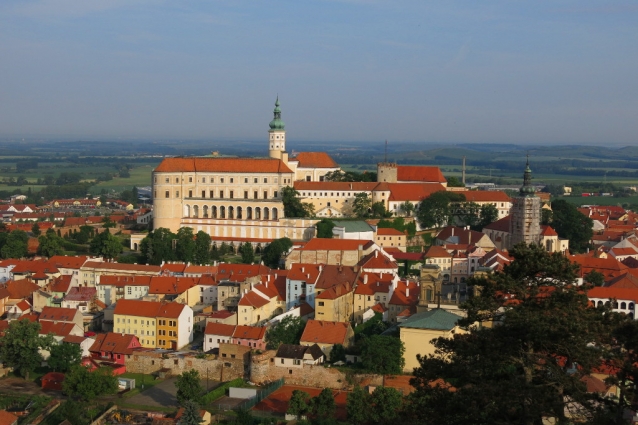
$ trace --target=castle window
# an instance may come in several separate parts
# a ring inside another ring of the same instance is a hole
[[[248,199],[248,191],[244,191],[244,199]]]
[[[220,182],[223,183],[224,183],[224,178],[220,178]]]
[[[256,191],[254,191],[254,199],[258,199],[258,192]]]
[[[179,178],[176,178],[175,183],[179,183]]]
[[[264,178],[264,183],[268,183],[268,179],[266,178]]]
[[[209,192],[209,197],[212,198],[214,197],[214,192],[215,191],[211,190]]]
[[[230,183],[234,183],[234,178],[230,178]]]
[[[220,196],[218,197],[223,198],[224,196],[224,192],[222,189],[220,192]]]
[[[206,193],[203,189],[201,192],[201,197],[204,198],[205,198],[205,193]]]
[[[232,199],[234,196],[234,191],[230,191],[230,198]]]
[[[248,183],[248,178],[244,178],[244,183]]]
[[[258,178],[254,178],[254,183],[258,183]]]
[[[306,176],[306,181],[311,181],[311,176]]]
[[[176,196],[175,194],[176,198],[179,198],[179,191],[176,191]]]
[[[268,192],[266,191],[263,192],[264,196],[264,199],[267,199],[268,197]]]
[[[188,197],[191,198],[193,197],[193,193],[192,190],[189,190],[188,194],[189,193]]]
[[[277,198],[278,194],[278,192],[276,191],[274,191],[274,197]]]
[[[165,178],[165,183],[169,183],[169,178],[167,178],[169,177]]]
[[[210,183],[214,183],[214,178],[211,177],[210,182]]]
[[[202,183],[206,183],[206,179],[204,176],[202,179]]]
[[[193,183],[192,182],[193,180],[191,175],[190,177],[189,175],[189,182]]]

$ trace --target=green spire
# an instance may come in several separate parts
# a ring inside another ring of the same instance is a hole
[[[274,118],[269,124],[270,129],[273,130],[284,130],[285,128],[285,124],[281,119],[281,111],[279,101],[277,96],[275,104],[274,113]]]
[[[527,158],[526,167],[524,173],[524,178],[523,185],[520,189],[520,194],[523,196],[534,196],[535,192],[535,188],[532,186],[531,179],[532,181],[531,172],[532,172],[529,165],[529,154],[527,154]]]

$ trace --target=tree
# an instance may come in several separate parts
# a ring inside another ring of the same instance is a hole
[[[265,338],[267,344],[267,348],[273,350],[278,348],[282,344],[287,344],[298,345],[299,343],[305,327],[305,322],[300,317],[286,316],[279,322],[276,325],[269,327],[266,333]]]
[[[490,203],[485,204],[481,205],[480,210],[480,222],[478,226],[481,230],[485,227],[495,221],[498,220],[499,212],[495,205]]]
[[[318,418],[333,418],[336,411],[336,405],[333,394],[331,389],[324,388],[319,395],[311,399],[310,404],[310,408],[312,415]]]
[[[326,218],[324,218],[316,224],[317,233],[316,236],[318,238],[333,238],[333,234],[332,230],[335,226],[334,222]]]
[[[38,237],[38,254],[43,255],[47,257],[51,257],[55,255],[61,255],[64,251],[61,245],[61,240],[54,231],[47,231],[46,235]]]
[[[273,241],[263,249],[262,253],[261,258],[264,264],[272,268],[278,268],[279,266],[282,255],[287,252],[292,248],[292,241],[288,238],[281,238]]]
[[[372,202],[368,194],[364,192],[356,193],[354,198],[352,210],[355,216],[359,218],[364,218],[369,216],[371,207],[372,207]]]
[[[332,348],[330,352],[330,362],[334,363],[340,361],[345,361],[346,359],[346,353],[345,349],[342,344],[335,344]]]
[[[143,262],[155,265],[160,265],[164,261],[171,261],[176,259],[173,247],[173,241],[178,237],[168,229],[164,228],[158,228],[148,234],[140,243],[140,249],[141,253],[144,258]]]
[[[195,240],[194,257],[193,259],[195,263],[201,265],[210,263],[210,257],[211,238],[206,232],[199,230],[195,236]]]
[[[454,212],[451,203],[456,203],[465,201],[465,197],[463,194],[443,191],[438,191],[430,195],[420,202],[416,215],[420,225],[424,228],[443,227],[450,221]]]
[[[292,187],[287,186],[282,189],[282,202],[284,206],[284,213],[285,217],[292,218],[302,218],[306,217],[307,212],[302,203],[299,196],[299,192]]]
[[[408,201],[404,201],[399,207],[399,209],[400,213],[408,217],[411,217],[415,210],[415,206],[412,202]]]
[[[308,393],[298,390],[293,390],[288,406],[286,413],[290,414],[295,416],[297,420],[298,420],[309,411],[308,401],[310,397]]]
[[[116,224],[115,222],[111,220],[109,215],[105,215],[102,220],[102,226],[107,229],[109,228],[113,228],[117,225]]]
[[[47,360],[48,366],[55,371],[65,373],[69,371],[73,367],[80,364],[82,357],[82,350],[78,344],[62,343],[52,345],[50,351],[50,356]]]
[[[384,202],[380,201],[373,203],[371,207],[371,216],[375,218],[387,218],[392,216],[392,213],[386,210],[386,208]]]
[[[193,262],[195,251],[195,242],[193,233],[193,229],[189,227],[181,227],[178,231],[176,236],[177,240],[175,250],[175,254],[178,260],[184,262],[189,263]]]
[[[605,282],[604,275],[596,270],[593,270],[584,276],[584,281],[593,286],[603,286]]]
[[[410,422],[418,424],[465,424],[469,421],[476,424],[504,424],[508,423],[531,424],[541,423],[543,416],[553,416],[557,423],[567,423],[565,412],[576,402],[579,406],[579,414],[594,416],[604,408],[595,395],[588,393],[580,380],[598,365],[612,340],[611,335],[619,316],[604,308],[591,307],[585,291],[575,285],[575,266],[562,254],[546,252],[541,246],[519,244],[509,252],[515,258],[501,273],[471,278],[467,284],[481,289],[463,305],[467,317],[459,321],[460,326],[468,327],[475,323],[499,323],[493,326],[472,327],[469,333],[457,333],[451,338],[439,338],[433,341],[435,354],[425,357],[417,356],[420,366],[415,369],[412,383],[417,390],[410,396]],[[456,391],[449,391],[452,384]]]
[[[358,385],[347,395],[347,401],[346,408],[348,421],[354,425],[360,425],[368,421],[370,405],[370,394]]]
[[[188,400],[183,403],[184,411],[180,419],[180,424],[185,425],[200,425],[203,421],[199,413],[200,407],[197,403],[193,401]]]
[[[567,238],[570,242],[570,248],[577,252],[582,252],[589,246],[589,242],[593,235],[593,223],[592,219],[579,212],[576,206],[564,200],[557,200],[552,203],[552,209],[553,213],[552,222],[552,226],[561,238]]]
[[[246,264],[250,264],[254,263],[255,259],[255,256],[253,247],[251,243],[250,242],[246,242],[240,246],[239,250],[241,255],[241,259],[242,263]]]
[[[27,233],[21,230],[14,230],[8,234],[5,243],[0,252],[3,258],[22,258],[26,256],[28,252],[27,245],[28,241],[28,237]]]
[[[31,229],[32,234],[36,237],[40,236],[41,234],[40,226],[39,226],[38,222],[34,222]]]
[[[450,187],[465,187],[465,185],[458,177],[452,176],[447,178],[447,186]]]
[[[473,202],[465,202],[460,204],[460,207],[457,213],[461,222],[464,226],[468,226],[473,227],[479,222],[480,216],[480,207],[477,203]]]
[[[49,349],[53,343],[53,338],[50,336],[40,336],[39,333],[41,327],[39,323],[26,320],[14,320],[9,323],[9,327],[4,332],[0,346],[0,357],[5,365],[12,368],[22,376],[28,378],[30,372],[40,365],[43,359],[40,353],[40,349]]]
[[[405,363],[403,355],[405,351],[404,343],[398,338],[389,336],[374,335],[363,340],[361,346],[361,359],[363,367],[370,372],[382,374],[398,374],[402,373]]]
[[[192,369],[189,371],[183,372],[180,376],[179,374],[175,383],[177,390],[176,396],[179,404],[183,406],[185,402],[189,401],[198,402],[204,390],[201,384],[198,370]]]
[[[85,367],[81,365],[77,365],[71,368],[70,372],[66,374],[62,386],[64,392],[71,397],[79,398],[86,401],[89,401],[100,395],[116,393],[118,387],[117,382],[117,378],[112,374],[110,369],[105,367],[97,369],[91,372]]]
[[[552,210],[547,209],[543,208],[542,210],[541,208],[541,224],[544,225],[550,225],[552,221],[553,217],[553,213]]]
[[[380,386],[375,388],[370,397],[369,416],[371,422],[377,424],[392,424],[398,419],[402,409],[403,401],[403,397],[401,393],[394,388]]]
[[[94,237],[90,245],[90,250],[91,252],[102,256],[108,259],[116,258],[123,250],[122,244],[118,238],[114,236],[107,230],[106,230]]]

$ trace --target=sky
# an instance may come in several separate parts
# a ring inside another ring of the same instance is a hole
[[[97,140],[148,140],[185,139],[219,141],[266,140],[275,99],[278,94],[289,141],[384,141],[447,143],[508,143],[636,145],[638,134],[638,5],[635,1],[453,0],[295,0],[285,1],[199,0],[167,1],[137,0],[1,0],[0,5],[0,137],[75,138]]]

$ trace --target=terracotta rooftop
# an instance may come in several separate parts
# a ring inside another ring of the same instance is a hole
[[[541,228],[541,235],[546,236],[558,236],[558,235],[554,229],[551,226],[547,225],[542,225]]]
[[[511,201],[510,197],[506,193],[502,191],[486,191],[474,190],[470,191],[454,192],[461,194],[465,196],[467,202],[500,202],[505,203]]]
[[[114,314],[135,316],[142,317],[157,317],[161,303],[154,301],[128,300],[126,299],[121,299],[117,301],[114,311]]]
[[[193,157],[189,158],[166,158],[155,168],[154,172],[213,172],[246,173],[248,169],[253,173],[293,173],[290,169],[284,162],[279,159],[265,158],[214,158]]]
[[[502,232],[509,233],[510,231],[511,216],[507,216],[502,218],[496,221],[491,223],[483,228],[484,229],[492,230]]]
[[[397,180],[405,182],[419,181],[420,182],[436,182],[443,183],[447,182],[439,167],[431,166],[417,166],[397,165]]]
[[[61,292],[66,293],[70,286],[73,275],[62,275],[54,279],[51,286],[51,292]]]
[[[65,298],[66,301],[72,301],[87,302],[96,297],[97,293],[97,289],[94,287],[72,287],[69,291]]]
[[[296,263],[292,264],[287,276],[288,280],[294,280],[307,282],[314,283],[317,279],[320,273],[320,268],[324,265],[314,264],[308,264]]]
[[[78,312],[78,310],[74,308],[48,307],[43,307],[42,311],[40,315],[40,320],[56,321],[61,322],[73,322],[75,316]]]
[[[158,274],[161,270],[161,266],[149,265],[132,264],[120,263],[109,262],[93,261],[87,261],[82,268],[85,269],[93,268],[94,269],[117,270],[126,271],[149,272]]]
[[[109,332],[105,334],[98,334],[93,344],[88,351],[95,352],[103,352],[119,354],[129,354],[133,353],[133,347],[139,347],[140,345],[135,335],[134,335]]]
[[[340,283],[347,282],[354,284],[357,274],[353,267],[332,265],[326,265],[322,267],[321,273],[317,281],[316,286],[317,289],[326,289]]]
[[[327,153],[323,152],[301,152],[291,159],[291,161],[299,161],[298,168],[338,168],[339,166]]]
[[[10,299],[20,299],[25,298],[31,296],[31,294],[39,289],[39,286],[34,283],[28,279],[22,279],[17,281],[13,280],[9,280],[4,284],[5,288],[9,291],[10,295]]]
[[[357,251],[360,247],[363,249],[367,249],[373,245],[373,241],[368,240],[346,239],[335,239],[313,238],[302,248],[299,250],[312,251],[332,250],[335,251]]]
[[[344,296],[352,292],[353,290],[353,285],[348,282],[344,282],[333,286],[325,290],[316,296],[316,299],[327,299],[334,300]]]
[[[45,320],[40,320],[41,330],[38,332],[42,335],[52,334],[56,336],[65,337],[69,335],[77,325],[73,323],[63,322],[56,322]]]
[[[595,287],[590,289],[587,294],[588,298],[614,299],[621,300],[630,300],[638,303],[638,290],[631,288],[605,287]]]
[[[363,268],[368,270],[371,269],[377,269],[398,270],[398,265],[393,259],[388,257],[378,250],[375,250],[364,257],[360,260],[358,264]]]
[[[247,326],[243,326],[241,325],[236,327],[233,334],[233,338],[246,339],[259,340],[263,340],[265,336],[266,331],[267,327]]]
[[[387,183],[387,187],[390,192],[389,200],[398,202],[405,201],[419,201],[426,198],[432,194],[439,191],[444,191],[446,188],[439,183]]]
[[[88,257],[86,256],[63,256],[54,256],[49,259],[49,262],[55,265],[59,268],[63,268],[78,269],[87,261]]]
[[[235,330],[235,325],[217,323],[210,322],[206,324],[205,335],[215,335],[226,336],[231,337]]]
[[[150,286],[151,279],[155,276],[145,275],[101,275],[99,279],[99,284],[103,286],[107,285],[110,286],[122,287],[127,286]]]
[[[18,423],[18,416],[15,415],[5,410],[0,410],[0,425],[13,425]]]
[[[161,266],[162,273],[163,272],[180,273],[184,273],[185,269],[186,269],[187,265],[186,263],[166,263],[162,265]]]
[[[169,294],[174,295],[183,293],[189,289],[197,286],[198,278],[186,277],[153,276],[150,283],[149,290],[149,294]]]
[[[312,319],[307,321],[304,331],[299,342],[306,344],[312,344],[317,343],[324,344],[343,344],[346,340],[347,334],[350,327],[350,323],[313,320]]]
[[[249,306],[255,308],[259,308],[269,303],[269,300],[266,299],[252,291],[249,291],[243,295],[238,304],[242,306]]]
[[[419,286],[414,282],[399,281],[396,288],[393,293],[389,303],[393,305],[412,306],[418,304],[419,292]],[[409,288],[409,292],[406,296],[406,293]]]
[[[377,228],[377,235],[382,236],[405,236],[405,233],[396,229],[392,228]]]

